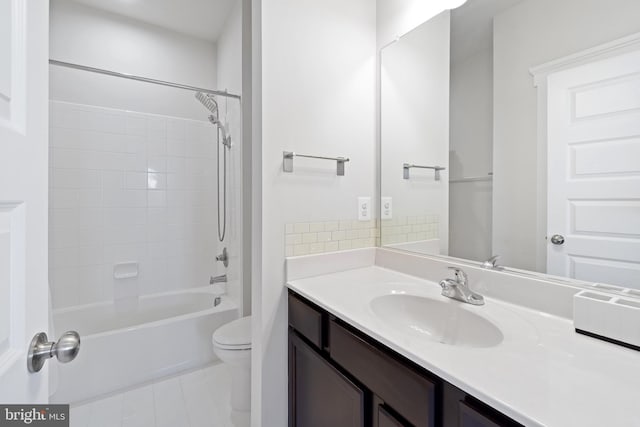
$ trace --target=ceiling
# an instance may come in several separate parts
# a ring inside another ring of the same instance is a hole
[[[80,3],[99,9],[128,17],[184,34],[214,42],[218,39],[231,12],[234,4],[241,0],[107,0],[74,0]]]
[[[468,0],[464,5],[456,9],[452,10],[451,35],[451,53],[453,62],[463,59],[480,50],[490,48],[493,42],[493,18],[509,8],[523,1],[524,0]]]

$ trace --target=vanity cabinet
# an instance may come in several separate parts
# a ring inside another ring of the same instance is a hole
[[[375,425],[378,427],[402,427],[402,422],[397,419],[388,413],[383,407],[379,406],[378,409],[378,421]]]
[[[384,427],[515,427],[521,425],[348,325],[290,290],[289,295],[289,427],[345,427],[349,426]]]
[[[377,398],[374,398],[374,404],[373,423],[372,425],[376,427],[402,427],[408,424],[391,412],[389,408],[383,402]]]
[[[501,425],[499,423],[492,420],[485,415],[475,409],[464,402],[459,402],[459,427],[498,427]]]
[[[373,393],[387,405],[395,410],[412,425],[419,427],[434,427],[436,412],[436,390],[439,382],[437,378],[431,378],[423,373],[411,368],[386,352],[367,342],[334,319],[329,319],[329,354],[331,359],[360,381]]]
[[[290,406],[290,425],[312,427],[336,426],[335,427],[365,426],[365,391],[350,380],[298,336],[292,335],[289,341],[289,388],[290,398],[296,402],[296,406]]]

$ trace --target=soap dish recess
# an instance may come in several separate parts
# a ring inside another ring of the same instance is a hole
[[[605,340],[634,349],[640,350],[640,299],[630,298],[596,292],[592,290],[585,290],[574,295],[574,326],[577,332]]]
[[[119,280],[137,278],[139,273],[139,265],[137,261],[132,261],[130,262],[126,262],[118,263],[114,265],[113,274],[114,279]]]

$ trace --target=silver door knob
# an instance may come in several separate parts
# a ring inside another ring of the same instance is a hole
[[[564,244],[565,240],[564,236],[557,234],[556,234],[552,236],[550,240],[552,244],[556,245],[560,245]]]
[[[27,365],[29,372],[35,373],[40,371],[48,359],[54,356],[62,363],[67,363],[75,359],[80,349],[80,335],[75,331],[66,331],[57,342],[49,342],[46,333],[42,332],[35,335],[30,345],[28,355]]]

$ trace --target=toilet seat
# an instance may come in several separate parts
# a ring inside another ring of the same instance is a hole
[[[214,332],[212,337],[213,345],[218,348],[228,350],[251,350],[251,317],[247,316],[228,323],[219,328]]]

